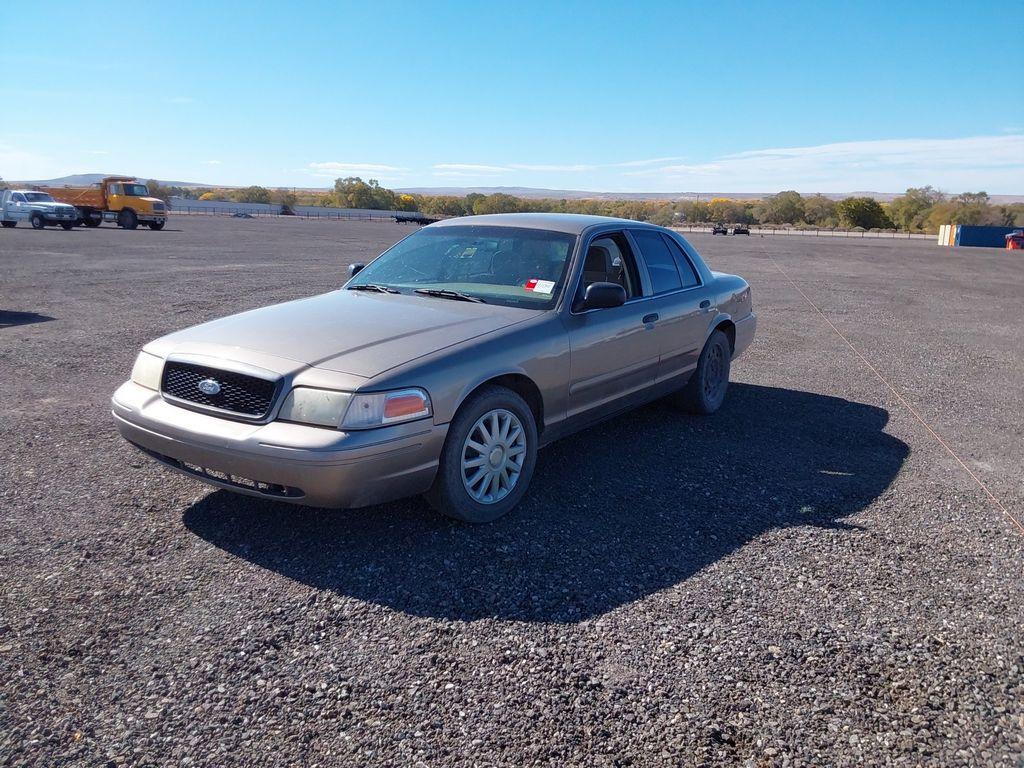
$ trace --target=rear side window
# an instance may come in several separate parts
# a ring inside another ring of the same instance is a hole
[[[666,235],[662,235],[670,250],[675,258],[676,263],[684,288],[694,287],[701,283],[689,259],[675,241]]]
[[[665,241],[659,232],[651,230],[631,230],[632,235],[639,245],[642,257],[646,263],[651,280],[654,294],[658,294],[680,289],[682,284],[676,262]]]

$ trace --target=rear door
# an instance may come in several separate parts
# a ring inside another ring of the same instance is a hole
[[[653,297],[645,302],[649,307],[647,314],[656,314],[655,333],[658,343],[660,360],[656,380],[661,381],[683,376],[694,369],[700,354],[710,319],[710,303],[697,271],[677,244],[669,237],[656,229],[630,229],[630,234],[650,277]]]
[[[571,347],[568,416],[583,421],[600,417],[629,404],[629,397],[652,385],[657,375],[660,352],[653,328],[644,318],[651,310],[644,298],[647,286],[637,265],[631,244],[623,230],[594,235],[586,245],[571,310],[565,315]],[[583,311],[578,307],[588,285],[594,282],[615,282],[623,286],[627,294],[627,304],[617,307]]]

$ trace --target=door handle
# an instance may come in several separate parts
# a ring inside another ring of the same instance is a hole
[[[711,304],[710,300],[706,299],[702,301],[701,301],[699,305],[699,306],[702,310],[706,310],[710,308]]]
[[[651,313],[646,315],[642,319],[642,323],[645,325],[653,324],[659,320],[659,313]]]

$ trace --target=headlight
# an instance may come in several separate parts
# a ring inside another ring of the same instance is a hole
[[[140,386],[154,390],[159,390],[164,359],[143,351],[137,357],[131,373],[131,380]]]
[[[283,420],[328,427],[346,429],[364,429],[385,426],[426,417],[432,414],[429,397],[425,391],[415,388],[379,393],[359,394],[302,387],[297,387],[290,392],[281,407],[278,418]]]
[[[342,428],[353,429],[362,429],[383,426],[422,418],[432,415],[429,395],[418,387],[390,392],[362,394],[355,394],[343,421]]]
[[[338,428],[352,397],[351,393],[300,387],[292,390],[285,400],[279,412],[278,418],[289,421]]]

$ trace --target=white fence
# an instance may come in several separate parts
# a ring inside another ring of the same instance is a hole
[[[170,212],[180,214],[207,215],[223,215],[246,214],[257,217],[292,215],[304,218],[390,220],[400,216],[407,219],[421,219],[426,218],[421,212],[340,208],[328,208],[316,206],[292,206],[292,214],[285,214],[281,204],[241,203],[222,201],[201,201],[172,196],[169,202]]]
[[[915,239],[932,240],[936,237],[930,234],[918,233],[898,232],[894,230],[854,230],[832,229],[785,229],[765,228],[753,226],[749,228],[751,236],[795,236],[828,237],[864,238],[879,239]],[[680,232],[712,233],[712,225],[675,225],[670,228]]]

